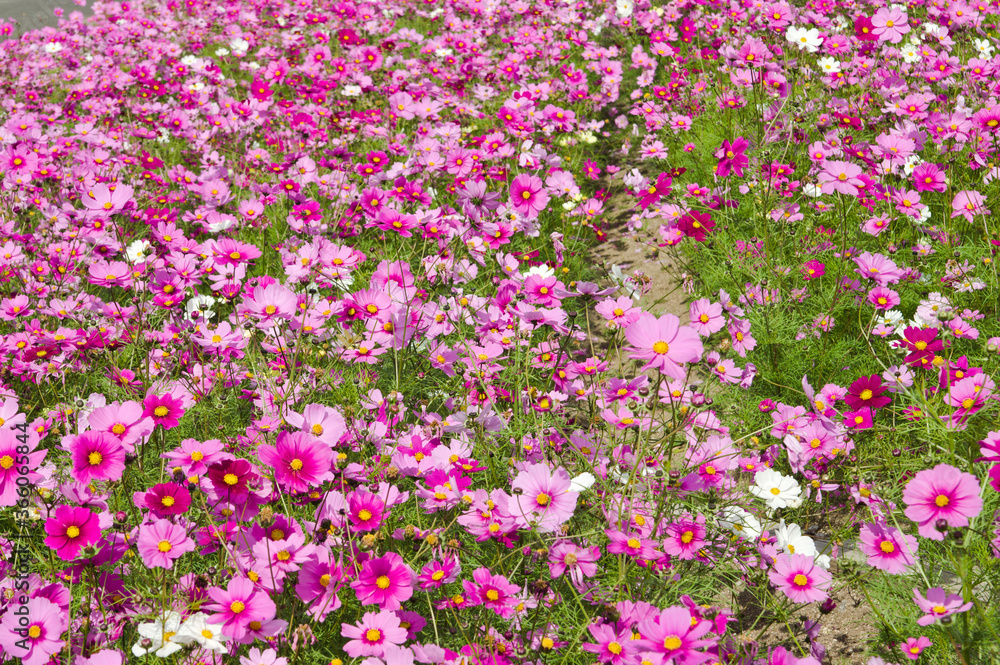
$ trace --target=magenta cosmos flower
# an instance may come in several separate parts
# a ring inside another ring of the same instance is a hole
[[[150,510],[158,518],[166,518],[173,515],[182,514],[187,511],[191,504],[191,496],[189,491],[180,485],[170,482],[156,484],[146,492],[134,492],[133,501],[137,508]]]
[[[859,378],[852,383],[844,400],[853,411],[868,407],[874,411],[891,403],[891,398],[885,395],[887,387],[882,384],[881,379],[877,374]]]
[[[938,520],[944,520],[950,527],[963,527],[968,526],[970,518],[977,516],[981,510],[983,503],[979,495],[980,486],[976,477],[949,465],[940,464],[932,469],[926,469],[918,473],[904,488],[903,499],[907,506],[904,512],[905,516],[918,524],[918,535],[935,540],[943,540],[945,535],[934,526]]]
[[[78,436],[63,438],[62,447],[71,454],[73,478],[79,482],[88,483],[93,480],[116,481],[122,477],[125,466],[125,450],[119,439],[105,432],[88,431]]]
[[[870,524],[865,523],[861,528],[859,550],[868,557],[868,563],[873,567],[891,574],[902,574],[906,568],[914,564],[914,557],[918,548],[918,543],[915,537],[904,534],[898,529],[880,523]]]
[[[140,527],[137,542],[137,547],[145,565],[149,568],[163,568],[168,570],[172,569],[173,561],[186,553],[194,550],[195,546],[194,541],[188,537],[184,528],[165,519],[160,519]]]
[[[185,413],[183,402],[168,393],[162,396],[151,394],[146,397],[143,403],[144,408],[142,416],[151,418],[155,425],[160,425],[169,430],[179,424],[179,418]]]
[[[926,596],[921,596],[917,588],[914,588],[913,593],[914,603],[926,614],[917,620],[918,625],[925,626],[936,622],[942,618],[952,614],[966,612],[973,606],[972,602],[963,603],[963,596],[955,594],[949,594],[941,587],[927,589]]]
[[[697,665],[711,659],[713,655],[702,650],[713,645],[714,641],[710,639],[701,639],[712,629],[713,623],[708,620],[698,620],[692,616],[689,610],[682,606],[674,606],[663,610],[657,615],[639,621],[638,630],[643,639],[638,643],[641,649],[661,655],[664,662],[684,663],[686,665]]]
[[[401,619],[395,614],[388,611],[383,611],[378,613],[370,612],[364,615],[360,623],[356,625],[342,624],[342,635],[350,640],[344,645],[344,651],[353,658],[369,656],[380,657],[384,652],[387,645],[399,645],[404,643],[407,637],[407,630],[401,626]]]
[[[527,174],[520,174],[514,178],[510,186],[510,194],[511,206],[520,214],[530,220],[536,218],[549,202],[549,197],[540,178]]]
[[[503,575],[494,575],[486,568],[479,568],[473,572],[473,580],[463,580],[462,585],[467,596],[469,607],[481,605],[487,607],[501,617],[508,618],[514,613],[515,608],[519,601],[516,596],[520,590],[520,586],[510,583]]]
[[[275,617],[276,607],[266,591],[260,588],[247,577],[236,577],[228,581],[226,589],[211,587],[206,591],[213,602],[203,608],[218,613],[212,617],[213,623],[221,623],[223,627],[222,633],[240,642],[252,629],[251,623],[259,624]]]
[[[406,565],[401,556],[393,552],[389,552],[381,557],[367,560],[363,564],[357,579],[350,585],[356,592],[359,600],[363,605],[376,604],[383,610],[400,610],[403,603],[413,596],[414,572]]]
[[[275,480],[279,486],[289,492],[296,493],[307,492],[310,488],[317,487],[331,478],[332,451],[327,445],[300,431],[290,433],[284,431],[279,434],[275,445],[261,445],[258,449],[261,462],[273,469]]]
[[[0,643],[5,657],[11,657],[23,665],[43,665],[48,662],[51,656],[61,650],[63,646],[61,635],[67,628],[68,623],[66,615],[58,605],[46,597],[34,597],[22,606],[24,612],[8,609],[0,625]],[[28,619],[26,624],[21,623],[22,619]]]
[[[744,137],[738,137],[734,142],[724,140],[721,146],[714,154],[719,161],[716,170],[716,175],[720,177],[725,177],[732,173],[739,178],[744,176],[743,168],[749,164],[749,160],[745,153],[750,144]]]
[[[825,600],[828,596],[827,591],[832,579],[829,573],[817,566],[813,557],[807,555],[782,553],[776,558],[773,569],[769,573],[770,581],[791,600],[796,603],[807,603]]]
[[[62,505],[56,508],[53,516],[46,521],[45,530],[48,535],[44,542],[57,553],[62,560],[74,560],[82,548],[95,544],[101,538],[101,529],[97,515],[85,508]]]
[[[532,465],[519,473],[513,482],[514,504],[511,509],[514,518],[522,528],[528,528],[533,525],[539,532],[550,532],[571,518],[575,510],[578,493],[571,490],[571,479],[567,471],[561,467],[551,471],[543,462]]]
[[[678,381],[685,380],[685,373],[680,364],[700,361],[703,351],[703,345],[697,332],[688,326],[680,326],[678,317],[667,313],[658,318],[647,312],[642,314],[637,320],[625,329],[626,338],[631,345],[627,350],[632,358],[649,361],[641,369],[655,368],[664,374]]]

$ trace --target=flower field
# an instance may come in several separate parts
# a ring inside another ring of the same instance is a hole
[[[0,24],[0,622],[0,662],[80,664],[399,665],[794,665],[1000,664],[1000,395],[992,375],[1000,371],[1000,224],[1000,55],[995,27],[1000,1],[865,2],[732,0],[511,0],[163,0],[89,3],[88,12],[57,10],[58,27],[22,32],[10,21]]]

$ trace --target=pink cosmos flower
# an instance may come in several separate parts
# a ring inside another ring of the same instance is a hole
[[[347,517],[354,529],[360,531],[376,531],[380,526],[385,508],[385,503],[381,497],[371,492],[365,486],[361,486],[348,497],[348,509]]]
[[[164,458],[174,461],[184,472],[186,476],[201,475],[205,473],[210,465],[221,459],[225,445],[220,440],[212,439],[202,442],[190,438],[182,440],[180,445],[177,449],[161,454]]]
[[[101,529],[98,516],[86,508],[61,505],[54,510],[54,515],[46,521],[45,530],[48,535],[44,542],[57,553],[60,558],[67,561],[75,559],[80,550],[96,543],[101,537]]]
[[[636,559],[653,560],[657,558],[658,554],[655,549],[656,541],[640,537],[640,534],[625,533],[616,529],[606,529],[605,533],[610,539],[607,549],[609,554],[624,554]]]
[[[688,609],[682,606],[672,606],[661,611],[655,615],[646,617],[639,622],[638,631],[644,637],[639,642],[639,648],[659,655],[663,662],[683,663],[687,665],[699,665],[713,658],[713,654],[703,651],[714,645],[716,639],[712,636],[705,637],[712,630],[713,624],[710,620],[699,620],[693,617]]]
[[[258,452],[261,462],[273,470],[275,480],[280,487],[291,493],[302,493],[320,485],[333,477],[331,470],[332,452],[329,447],[301,431],[293,432],[281,431],[274,446],[265,444],[258,447]]]
[[[514,499],[511,511],[515,519],[522,528],[534,528],[543,533],[554,531],[557,527],[570,519],[575,511],[578,492],[571,491],[571,479],[566,469],[559,467],[551,471],[544,462],[531,465],[519,473],[512,484]]]
[[[962,190],[956,194],[952,202],[952,210],[951,218],[962,216],[970,223],[974,222],[974,217],[980,215],[990,215],[990,210],[985,205],[985,197],[977,191],[971,190]]]
[[[357,578],[350,586],[356,591],[359,601],[364,605],[377,603],[382,610],[398,610],[402,607],[401,603],[413,596],[413,585],[416,577],[412,570],[406,565],[401,556],[393,552],[388,552],[381,557],[369,559],[362,564],[362,569]]]
[[[882,523],[866,524],[861,526],[859,550],[868,557],[868,564],[890,574],[903,574],[907,567],[913,565],[915,561],[914,557],[919,546],[915,537],[904,534],[899,530]]]
[[[419,576],[419,585],[421,589],[439,588],[444,585],[455,581],[461,572],[462,568],[460,562],[457,558],[447,557],[441,561],[434,559],[423,567]]]
[[[520,590],[520,586],[510,583],[503,575],[494,575],[486,568],[479,568],[473,572],[473,580],[463,580],[462,585],[467,597],[468,607],[481,605],[487,607],[502,618],[508,618],[513,614],[518,601],[516,595]]]
[[[120,404],[115,403],[95,409],[88,417],[88,425],[91,430],[111,433],[121,441],[127,453],[133,452],[135,442],[153,432],[154,425],[153,420],[143,415],[143,407],[136,401],[127,401]]]
[[[282,321],[292,318],[296,311],[296,300],[295,295],[292,291],[278,283],[271,283],[264,286],[254,286],[251,296],[242,303],[241,310],[257,321],[257,326],[263,329],[272,328]]]
[[[827,590],[830,586],[832,578],[829,573],[817,566],[813,557],[807,555],[782,553],[776,558],[773,569],[769,573],[770,581],[791,600],[796,603],[808,603],[822,601],[828,597]]]
[[[904,35],[910,31],[907,16],[898,8],[882,8],[877,11],[871,20],[873,28],[872,33],[878,37],[879,41],[897,44],[901,42]]]
[[[173,568],[173,561],[186,553],[194,550],[195,544],[193,540],[188,537],[184,528],[165,519],[160,519],[140,527],[137,543],[137,547],[144,564],[150,568],[163,568],[169,570]]]
[[[917,660],[924,649],[931,647],[933,643],[927,636],[921,636],[918,638],[908,637],[903,645],[899,645],[905,657],[911,660]]]
[[[550,576],[554,579],[563,575],[567,569],[570,573],[570,577],[574,584],[581,585],[584,578],[593,577],[597,572],[597,561],[600,557],[600,548],[596,546],[582,547],[570,541],[562,540],[549,549],[549,566]]]
[[[604,300],[595,307],[595,311],[607,320],[609,325],[616,325],[622,327],[626,327],[638,319],[642,312],[634,306],[633,299],[627,296],[623,296],[616,299],[608,299]]]
[[[966,612],[974,606],[972,602],[964,603],[962,595],[946,593],[942,586],[928,589],[925,596],[921,596],[917,588],[913,589],[913,598],[916,606],[926,614],[917,620],[917,624],[923,626],[935,623],[942,618],[953,614]]]
[[[627,349],[632,358],[649,361],[641,369],[656,368],[664,374],[679,381],[684,380],[686,374],[680,364],[700,361],[703,351],[703,346],[697,332],[688,326],[680,326],[678,317],[671,314],[665,314],[658,319],[648,312],[642,314],[637,320],[626,328],[626,338],[632,346]]]
[[[337,593],[344,576],[343,568],[333,561],[329,549],[321,548],[316,551],[313,556],[302,565],[298,573],[298,580],[295,589],[295,593],[309,608],[308,612],[315,620],[322,621],[329,613],[338,610],[342,605]]]
[[[63,648],[64,643],[61,637],[68,627],[68,616],[57,604],[47,597],[37,596],[28,600],[26,604],[21,605],[22,611],[9,607],[0,624],[0,644],[5,658],[12,658],[23,665],[43,665],[49,661],[51,657]],[[27,623],[22,623],[22,619],[27,619]]]
[[[938,520],[944,520],[947,525],[953,527],[964,527],[969,525],[969,519],[978,515],[982,508],[983,502],[979,495],[980,486],[976,477],[949,465],[940,464],[932,469],[926,469],[918,473],[906,486],[903,491],[903,499],[907,506],[904,512],[905,516],[918,524],[918,534],[923,537],[941,541],[945,535],[934,526]]]
[[[89,217],[106,216],[121,211],[130,201],[134,192],[133,188],[120,184],[116,184],[113,190],[103,183],[96,183],[81,199],[82,204],[87,208]]]
[[[599,662],[614,665],[631,665],[637,661],[636,655],[638,650],[636,643],[632,638],[632,629],[626,626],[616,632],[611,625],[603,624],[592,624],[587,628],[596,643],[583,642],[582,650],[596,654]]]
[[[88,484],[92,480],[115,481],[122,477],[125,467],[125,451],[120,441],[114,436],[105,432],[88,431],[78,436],[63,438],[62,448],[71,454],[73,477],[79,482]]]
[[[704,546],[706,533],[704,516],[700,515],[695,519],[685,518],[669,525],[666,530],[666,537],[663,542],[664,552],[681,560],[690,560],[695,558]]]
[[[845,161],[830,160],[823,162],[823,169],[817,177],[823,194],[830,194],[834,192],[856,196],[860,193],[858,187],[863,187],[864,183],[859,177],[862,173],[862,167]]]
[[[513,209],[530,220],[537,218],[538,214],[545,208],[549,201],[549,196],[546,192],[542,180],[536,176],[522,173],[514,178],[510,186],[510,199]]]
[[[887,310],[892,309],[900,303],[900,299],[897,292],[886,287],[881,286],[877,286],[868,293],[867,300],[878,310]]]
[[[204,606],[204,609],[218,613],[211,617],[212,622],[223,626],[222,633],[241,643],[251,629],[254,622],[264,622],[275,617],[276,607],[269,594],[245,577],[235,577],[229,580],[226,589],[210,586],[207,591],[209,597],[213,602]]]
[[[691,327],[702,337],[707,337],[722,329],[725,325],[725,318],[722,316],[723,310],[721,303],[712,303],[708,298],[701,298],[691,303],[689,311],[689,315]]]
[[[353,658],[368,656],[382,657],[387,645],[402,645],[407,639],[407,630],[401,626],[401,621],[397,615],[389,611],[384,610],[378,613],[370,612],[365,614],[357,625],[341,624],[341,634],[350,640],[344,645],[344,651]]]
[[[744,154],[749,146],[749,141],[742,137],[738,137],[734,142],[724,140],[721,146],[713,155],[719,160],[716,170],[717,177],[727,177],[731,172],[738,177],[743,177],[744,173],[743,168],[749,164],[749,158]]]

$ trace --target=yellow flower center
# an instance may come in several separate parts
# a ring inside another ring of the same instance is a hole
[[[498,591],[494,589],[491,589],[486,592],[487,599],[491,601],[495,601],[499,600],[499,595]]]
[[[365,635],[366,640],[370,642],[378,642],[381,638],[381,632],[377,629],[368,629]]]
[[[9,455],[5,455],[0,458],[0,468],[3,468],[5,470],[10,469],[14,464],[14,458]]]
[[[93,452],[88,455],[88,463],[91,465],[99,465],[103,460],[103,456],[98,452]]]
[[[160,418],[165,417],[169,413],[169,409],[164,406],[157,406],[153,412],[155,416]]]
[[[945,507],[949,505],[950,501],[948,496],[942,494],[935,497],[935,505],[938,507]]]
[[[671,635],[665,638],[663,644],[664,648],[668,650],[675,650],[679,649],[682,645],[682,641],[679,637]]]
[[[880,548],[883,553],[889,554],[895,552],[895,547],[893,543],[889,541],[884,541],[880,544]]]
[[[296,458],[291,461],[289,465],[292,470],[297,471],[302,469],[304,464],[300,459]]]
[[[72,538],[77,538],[80,534],[80,528],[74,525],[70,525],[67,529],[65,533],[67,537]]]
[[[122,423],[116,423],[111,429],[112,433],[119,436],[125,432],[126,428]]]
[[[161,498],[161,505],[168,507],[172,507],[175,503],[175,498],[172,496],[165,496]]]
[[[28,635],[30,639],[36,639],[40,637],[41,633],[41,627],[37,625],[32,625],[28,630]]]
[[[663,341],[658,341],[654,343],[653,348],[654,353],[661,355],[666,354],[669,350],[669,346],[667,342]]]
[[[223,478],[224,483],[231,486],[236,485],[239,481],[238,477],[232,473],[226,473]]]
[[[376,581],[376,586],[380,589],[387,589],[391,584],[391,579],[387,576],[383,575],[378,577]]]
[[[807,577],[801,573],[796,575],[793,579],[793,583],[797,586],[802,587],[808,585],[809,581]]]
[[[541,493],[536,497],[536,501],[538,504],[543,506],[549,504],[550,498],[547,494]]]

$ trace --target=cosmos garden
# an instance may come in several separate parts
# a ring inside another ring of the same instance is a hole
[[[1000,223],[1000,41],[994,31],[1000,0],[956,1],[578,0],[170,0],[76,3],[56,12],[58,26],[29,31],[0,23],[0,662],[77,664],[430,665],[799,665],[1000,663],[1000,423],[995,375],[1000,369]]]

